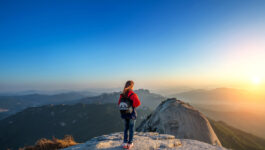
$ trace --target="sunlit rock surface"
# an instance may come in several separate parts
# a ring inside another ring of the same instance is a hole
[[[213,145],[217,145],[222,146],[218,138],[212,128],[207,118],[201,113],[188,104],[174,98],[168,99],[161,103],[151,115],[145,119],[137,129],[137,131],[146,132],[156,132],[164,134],[169,134],[173,135],[177,138],[182,139],[191,139],[200,141],[208,143]]]
[[[217,146],[215,146],[202,142],[194,140],[184,139],[176,139],[173,135],[161,134],[153,132],[136,132],[134,138],[134,146],[131,150],[209,150],[207,149],[214,150],[226,150],[225,148]],[[115,133],[107,135],[105,135],[93,138],[85,143],[77,145],[64,149],[65,150],[120,150],[122,149],[121,145],[123,141],[123,133],[119,132],[120,133]]]

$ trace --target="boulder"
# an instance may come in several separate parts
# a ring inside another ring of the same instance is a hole
[[[222,146],[219,140],[211,126],[207,118],[201,113],[188,104],[174,98],[172,98],[164,101],[159,105],[153,113],[145,119],[137,129],[137,131],[146,132],[157,132],[163,134],[168,134],[173,135],[177,138],[182,139],[191,139],[200,141],[215,145]]]

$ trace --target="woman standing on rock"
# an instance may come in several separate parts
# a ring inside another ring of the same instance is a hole
[[[133,139],[135,122],[137,115],[135,108],[139,106],[141,104],[139,99],[136,93],[133,92],[134,82],[130,80],[128,81],[127,81],[123,90],[122,94],[120,94],[120,97],[118,103],[121,115],[121,118],[124,119],[125,125],[124,136],[123,145],[122,143],[123,148],[125,148],[130,149],[133,145]],[[129,132],[129,141],[128,138],[128,130]]]

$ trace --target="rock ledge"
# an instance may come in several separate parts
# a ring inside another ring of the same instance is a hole
[[[131,150],[188,150],[186,149],[193,150],[204,150],[208,149],[217,150],[225,150],[225,148],[217,146],[215,146],[202,142],[194,140],[182,139],[183,140],[177,139],[172,135],[165,134],[161,134],[154,132],[135,132],[134,139],[134,146]],[[122,150],[121,146],[123,137],[123,133],[122,132],[112,133],[114,134],[105,135],[93,138],[85,143],[74,146],[64,149],[65,150]]]

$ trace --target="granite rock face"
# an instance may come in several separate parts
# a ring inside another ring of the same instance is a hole
[[[172,135],[165,134],[161,134],[154,132],[135,132],[134,139],[134,146],[131,150],[209,150],[207,149],[216,150],[226,150],[225,148],[217,146],[212,145],[198,141],[194,140],[182,139],[177,139]],[[109,135],[105,135],[93,138],[85,143],[66,148],[66,149],[63,150],[122,150],[121,143],[122,145],[123,139],[123,135],[124,134],[121,132],[110,134]]]
[[[182,139],[191,139],[200,141],[214,145],[222,146],[218,138],[212,128],[207,118],[201,113],[188,104],[174,98],[168,99],[161,103],[151,115],[146,118],[137,129],[137,131],[142,132],[157,132],[163,134],[168,134],[173,135],[177,138]]]

